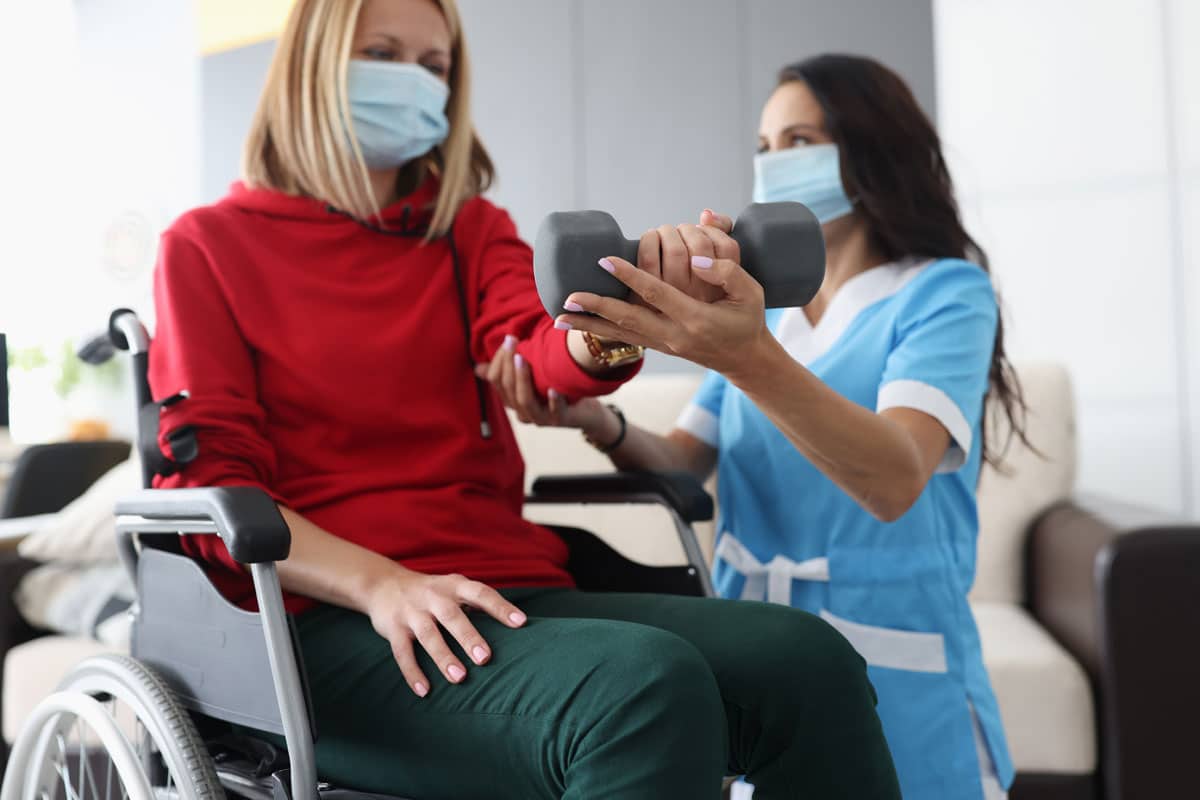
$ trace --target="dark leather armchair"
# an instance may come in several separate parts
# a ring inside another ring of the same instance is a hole
[[[1087,497],[1053,506],[1033,523],[1028,540],[1028,607],[1040,623],[1083,665],[1093,687],[1097,712],[1099,760],[1094,786],[1065,787],[1049,780],[1019,781],[1011,793],[1012,800],[1183,798],[1196,792],[1196,758],[1200,753],[1200,736],[1196,724],[1200,709],[1200,527],[1101,498]]]

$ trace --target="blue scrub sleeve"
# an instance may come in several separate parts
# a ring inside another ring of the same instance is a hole
[[[676,423],[676,427],[694,436],[714,448],[718,447],[718,433],[720,412],[727,383],[726,379],[718,373],[710,370],[689,404],[682,412]]]
[[[936,263],[913,283],[911,294],[897,320],[896,341],[887,359],[877,398],[877,410],[895,407],[913,408],[934,417],[946,428],[953,440],[937,472],[954,472],[966,463],[980,432],[998,317],[998,305],[989,276],[979,266],[956,260]]]

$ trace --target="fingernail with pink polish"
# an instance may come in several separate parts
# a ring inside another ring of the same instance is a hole
[[[563,308],[569,312],[581,312],[584,310],[582,306],[577,303],[573,301],[568,300],[564,304]]]
[[[523,369],[525,365],[525,361],[522,355],[521,356],[519,353],[514,356],[514,364],[517,370]]]
[[[456,682],[462,680],[466,674],[464,669],[457,665],[453,665],[448,668],[447,672],[451,680]]]
[[[526,620],[526,615],[519,611],[514,611],[509,616],[510,621],[514,624],[519,625],[523,624]]]
[[[713,259],[705,256],[693,256],[691,259],[691,265],[696,268],[704,269],[708,269],[712,267],[714,262]]]
[[[505,337],[503,344],[503,348],[510,351],[513,350],[517,342],[517,338],[513,335],[510,334]]]
[[[564,320],[557,320],[554,324],[554,328],[567,331],[572,330],[572,325],[568,321]]]
[[[476,662],[482,664],[488,657],[488,651],[481,646],[475,646],[472,651],[473,656]]]
[[[417,682],[413,687],[414,691],[420,697],[425,697],[428,692],[428,688],[425,684],[421,682]]]
[[[609,273],[615,273],[615,266],[610,259],[606,257],[599,260],[598,264]]]

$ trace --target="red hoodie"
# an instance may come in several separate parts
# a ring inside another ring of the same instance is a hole
[[[448,241],[425,242],[418,233],[430,219],[437,184],[432,182],[383,211],[380,221],[393,235],[372,230],[317,201],[235,184],[225,200],[184,214],[163,236],[155,279],[156,334],[150,360],[150,386],[158,399],[187,389],[190,398],[163,410],[161,442],[167,432],[185,424],[196,427],[200,455],[177,475],[156,482],[160,487],[253,485],[330,532],[427,574],[459,573],[495,586],[570,585],[563,544],[554,534],[521,518],[524,466],[501,402],[489,387],[485,401],[494,434],[483,439],[472,364],[489,361],[508,333],[516,336],[541,393],[552,387],[567,396],[605,395],[634,374],[634,367],[600,381],[579,368],[567,351],[565,333],[554,329],[535,292],[529,247],[519,239],[509,215],[480,197],[465,204],[453,226],[471,326],[469,357]],[[185,549],[208,563],[210,577],[230,601],[254,609],[253,586],[217,537],[185,537]],[[288,595],[287,606],[294,613],[312,606],[311,599]]]

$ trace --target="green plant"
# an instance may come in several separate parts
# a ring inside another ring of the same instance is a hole
[[[64,341],[59,349],[58,357],[52,362],[42,347],[37,345],[9,350],[8,366],[13,369],[28,371],[49,367],[55,371],[53,378],[53,389],[58,396],[64,399],[85,382],[94,382],[114,388],[120,385],[122,372],[119,360],[113,359],[99,366],[89,365],[77,358],[72,342]]]
[[[35,346],[17,349],[9,349],[8,354],[8,367],[28,371],[46,366],[50,362],[41,347]]]

